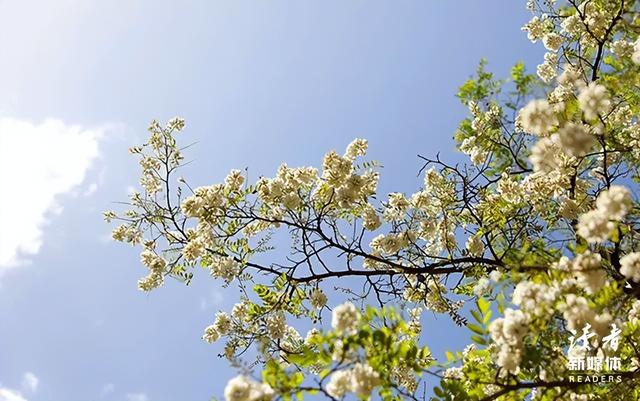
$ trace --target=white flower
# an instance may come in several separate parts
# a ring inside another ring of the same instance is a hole
[[[477,350],[477,346],[476,345],[472,343],[473,344],[469,344],[464,348],[463,352],[463,356],[466,360],[467,359],[469,358],[471,353]]]
[[[220,335],[224,335],[228,333],[231,327],[232,322],[228,314],[224,312],[219,312],[216,316],[215,323],[214,321],[214,326],[216,330]]]
[[[339,156],[334,150],[326,154],[323,160],[323,171],[322,178],[330,185],[338,187],[350,176],[353,170],[352,162],[348,159]]]
[[[627,278],[632,280],[636,282],[640,282],[640,252],[635,252],[627,254],[620,259],[620,266],[621,264],[620,273]]]
[[[345,302],[345,303],[334,308],[332,315],[332,327],[338,332],[350,335],[355,333],[359,324],[360,317],[360,313],[356,307],[350,302]]]
[[[484,251],[484,245],[481,240],[479,235],[474,235],[469,237],[465,245],[465,247],[469,254],[474,257],[479,257],[483,255]]]
[[[378,215],[375,209],[371,205],[367,204],[364,209],[363,214],[363,227],[369,231],[373,231],[380,227],[381,223],[380,217]]]
[[[563,42],[563,40],[562,36],[554,32],[553,32],[546,34],[543,38],[543,43],[546,49],[550,50],[551,51],[558,51],[561,46]]]
[[[611,109],[611,102],[605,87],[594,82],[592,82],[587,87],[582,90],[578,96],[578,101],[581,109],[584,113],[585,117],[589,120],[595,119],[600,115],[606,114]]]
[[[244,177],[240,170],[231,170],[225,179],[225,187],[231,191],[235,191],[239,190],[244,182]]]
[[[549,83],[556,77],[557,73],[558,58],[555,53],[546,53],[544,58],[545,60],[543,63],[537,66],[537,74],[545,83]]]
[[[232,281],[240,272],[240,266],[231,255],[227,257],[218,257],[214,258],[210,267],[210,271],[212,276],[223,279],[228,282]]]
[[[206,326],[204,334],[202,338],[207,342],[209,343],[213,343],[218,340],[220,336],[214,325],[211,325],[207,327]]]
[[[255,386],[252,389],[251,401],[269,401],[273,399],[275,395],[274,390],[268,384],[264,383],[260,383]]]
[[[350,363],[355,361],[357,357],[357,350],[344,344],[345,343],[339,339],[334,341],[334,349],[332,353],[331,358],[335,361],[341,363]]]
[[[389,193],[389,199],[388,204],[390,208],[394,209],[398,214],[402,214],[407,210],[410,205],[409,200],[401,193]]]
[[[606,335],[612,318],[607,312],[598,315],[589,307],[588,302],[585,298],[574,294],[568,294],[565,299],[565,302],[559,307],[563,312],[563,316],[567,323],[568,330],[578,331],[582,331],[586,324],[590,324],[594,332],[595,332],[600,336]]]
[[[473,289],[473,292],[476,296],[481,297],[487,293],[490,288],[490,280],[484,277],[479,279]]]
[[[524,280],[518,283],[513,293],[512,300],[514,304],[520,306],[522,310],[529,314],[532,314],[536,316],[544,316],[553,312],[552,305],[555,301],[558,294],[558,290],[543,284],[539,284]]]
[[[291,326],[287,326],[285,330],[285,334],[283,339],[280,344],[281,348],[288,352],[292,353],[295,352],[299,352],[302,346],[304,341],[299,333],[295,328]]]
[[[522,354],[523,343],[522,341],[528,330],[528,318],[522,311],[518,310],[506,309],[504,318],[499,318],[493,321],[489,327],[490,334],[498,349],[498,353],[497,364],[510,373],[517,374],[520,370],[520,365]]]
[[[249,305],[247,301],[245,300],[234,305],[231,313],[233,317],[239,320],[244,322],[248,322],[250,318],[249,315]]]
[[[224,391],[225,401],[264,401],[271,400],[275,394],[272,388],[265,383],[258,383],[245,375],[239,375],[229,381],[226,386]]]
[[[610,222],[608,216],[599,209],[595,209],[581,215],[578,220],[577,233],[591,243],[606,241],[608,238],[610,233],[614,226],[613,222]]]
[[[637,64],[640,64],[640,38],[638,38],[634,44],[634,49],[633,53],[631,57],[632,61]]]
[[[354,160],[356,157],[365,155],[368,147],[368,141],[364,139],[354,139],[348,146],[345,154],[345,158],[349,160]]]
[[[321,334],[321,333],[318,329],[314,327],[315,328],[310,329],[307,333],[304,341],[306,344],[310,344],[313,339],[317,336]]]
[[[545,99],[537,99],[531,101],[521,109],[519,115],[520,119],[519,120],[524,130],[533,134],[544,136],[549,135],[549,131],[558,124],[558,119],[553,109]]]
[[[184,200],[181,204],[181,209],[185,216],[190,217],[198,217],[202,213],[204,206],[204,202],[202,198],[195,196],[190,196]]]
[[[160,286],[164,283],[164,276],[159,272],[155,271],[151,271],[148,275],[138,280],[138,289],[146,292],[150,291]]]
[[[568,88],[572,88],[576,86],[584,86],[584,82],[581,79],[581,74],[579,70],[574,67],[569,65],[565,65],[565,68],[562,74],[558,78],[558,83],[563,87]]]
[[[466,138],[460,143],[459,150],[468,155],[469,155],[472,161],[476,166],[485,162],[489,154],[482,146],[478,141],[478,136],[471,136]],[[472,128],[477,131],[483,130],[482,126],[478,128],[474,127],[476,123],[486,125],[491,123],[485,122],[478,117],[472,121]]]
[[[505,201],[516,204],[522,201],[523,197],[523,193],[522,188],[519,182],[515,180],[510,176],[508,172],[503,172],[501,178],[497,184],[497,189],[500,194]]]
[[[581,394],[573,392],[569,392],[571,393],[568,393],[569,397],[568,401],[588,401],[592,399],[592,395],[590,394]]]
[[[287,328],[286,323],[285,317],[283,313],[275,313],[266,318],[266,325],[267,331],[270,337],[274,339],[282,339],[284,336]]]
[[[206,250],[204,242],[199,238],[194,238],[187,243],[182,249],[182,253],[184,257],[187,261],[193,261],[200,257],[204,255]]]
[[[562,21],[561,26],[564,31],[570,35],[574,36],[580,34],[584,28],[584,24],[579,20],[581,19],[577,13],[568,17],[567,17]]]
[[[587,251],[582,254],[578,255],[575,259],[572,266],[579,286],[585,289],[588,294],[594,294],[598,291],[605,285],[607,275],[601,265],[601,255]]]
[[[595,141],[594,136],[590,134],[587,127],[583,124],[578,124],[570,122],[561,127],[552,137],[552,138],[561,148],[567,155],[578,157],[586,155],[592,148]]]
[[[157,255],[151,250],[145,249],[140,255],[141,261],[143,265],[147,266],[150,270],[160,272],[163,270],[166,265],[166,263],[164,259]]]
[[[637,324],[640,320],[640,300],[635,300],[632,304],[632,306],[628,314],[628,322],[632,324]]]
[[[351,374],[351,390],[359,396],[365,397],[370,395],[374,387],[378,386],[380,383],[379,375],[369,364],[356,363],[352,369]]]
[[[462,368],[458,367],[452,367],[447,369],[443,372],[443,376],[445,379],[456,380],[462,380],[463,378],[463,373]]]
[[[390,374],[393,381],[403,387],[404,387],[411,393],[416,392],[418,384],[416,377],[416,375],[411,367],[401,365],[392,367]]]
[[[599,242],[607,240],[614,225],[610,220],[621,220],[628,212],[632,206],[631,192],[623,186],[614,185],[601,193],[596,200],[596,209],[583,214],[579,217],[578,226],[578,234],[590,242]]]
[[[226,401],[249,401],[250,399],[252,387],[254,383],[252,380],[245,376],[240,375],[230,380],[225,387],[224,394]]]
[[[534,172],[548,173],[558,169],[560,161],[557,156],[557,150],[555,142],[550,138],[544,138],[540,139],[533,145],[529,159],[533,165]]]
[[[505,312],[504,323],[503,321],[502,332],[503,336],[507,343],[513,345],[519,343],[526,334],[528,329],[527,322],[528,324],[528,319],[521,310],[506,309]]]
[[[161,165],[161,162],[156,158],[149,156],[144,156],[140,159],[139,163],[145,172],[149,172],[151,170],[156,170],[160,169]]]
[[[333,397],[339,399],[343,397],[351,388],[351,370],[340,370],[332,374],[328,384],[327,383],[326,389],[327,393]]]
[[[552,263],[551,267],[554,269],[561,271],[569,271],[569,270],[571,266],[571,260],[566,256],[561,256],[556,262]]]
[[[327,301],[327,297],[324,292],[320,289],[319,288],[315,288],[311,293],[309,298],[312,306],[317,309],[321,309],[322,308],[326,305]]]
[[[413,321],[415,320],[420,321],[421,316],[423,312],[423,308],[419,307],[415,307],[417,308],[412,308],[408,311],[411,319]]]
[[[395,254],[407,244],[406,238],[400,233],[396,234],[391,233],[386,235],[382,234],[377,236],[372,239],[370,244],[371,248],[375,251],[382,251],[387,254]]]
[[[634,51],[634,44],[630,42],[623,40],[617,40],[612,43],[610,48],[613,53],[617,56],[621,58],[626,58],[632,56]]]
[[[496,269],[497,270],[493,270],[489,275],[489,278],[494,282],[498,282],[500,281],[502,277],[502,273],[501,271]]]
[[[619,221],[623,219],[632,207],[632,203],[631,192],[626,187],[618,185],[612,185],[610,188],[600,193],[596,201],[596,207],[611,219]]]
[[[180,131],[184,128],[185,124],[185,120],[179,117],[175,117],[168,121],[167,127],[171,130],[176,129],[174,130]]]
[[[534,16],[529,22],[522,27],[523,31],[527,32],[528,36],[528,39],[534,43],[538,40],[543,38],[547,31],[547,27],[546,20],[542,19],[541,20],[538,16]]]
[[[411,195],[411,206],[415,209],[421,209],[427,211],[433,203],[432,199],[432,194],[430,194],[425,191],[419,191]]]
[[[559,211],[560,216],[564,218],[569,220],[573,220],[578,218],[579,207],[578,203],[574,200],[569,198],[565,198],[561,203]]]

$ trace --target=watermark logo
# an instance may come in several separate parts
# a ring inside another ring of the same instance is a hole
[[[609,356],[588,355],[589,351],[595,350],[590,341],[597,334],[591,330],[593,326],[586,324],[582,330],[580,337],[575,330],[569,330],[572,334],[568,351],[568,363],[567,368],[571,373],[569,377],[570,382],[598,383],[615,382],[621,382],[622,377],[618,373],[621,369],[621,358],[615,355]],[[620,343],[620,336],[622,332],[614,323],[610,325],[611,330],[609,334],[602,338],[602,348],[613,352],[617,351]],[[601,372],[607,372],[605,375]]]

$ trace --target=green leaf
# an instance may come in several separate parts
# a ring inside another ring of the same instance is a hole
[[[476,310],[471,310],[471,313],[475,320],[479,323],[483,323],[484,318],[480,312]]]
[[[492,316],[492,312],[490,309],[486,315],[485,315],[483,320],[482,323],[486,326],[489,322]]]
[[[482,345],[487,345],[487,343],[485,339],[481,336],[477,335],[472,335],[471,338],[475,343]]]
[[[499,293],[496,298],[497,302],[497,308],[499,312],[499,313],[503,314],[505,309],[505,297],[503,293]]]
[[[286,284],[287,282],[287,277],[285,273],[283,273],[275,279],[273,285],[274,283],[274,287],[278,290],[282,290]]]
[[[292,383],[293,387],[297,387],[302,383],[304,379],[304,375],[300,372],[295,372],[291,377],[290,382]]]
[[[481,327],[477,325],[470,323],[466,325],[468,326],[467,327],[475,333],[482,335],[486,334],[486,331]]]
[[[490,312],[490,303],[483,298],[478,298],[477,303],[479,310],[483,313],[481,314],[486,315],[489,310]]]

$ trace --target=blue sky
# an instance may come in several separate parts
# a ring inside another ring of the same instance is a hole
[[[325,150],[342,150],[355,136],[370,139],[370,156],[383,164],[381,192],[412,191],[420,186],[418,153],[456,158],[451,137],[465,110],[454,97],[457,87],[472,74],[481,56],[488,58],[490,69],[504,76],[513,63],[523,59],[532,70],[541,59],[543,47],[531,45],[519,27],[530,18],[522,2],[510,1],[219,1],[60,1],[0,0],[0,171],[0,401],[145,401],[204,400],[220,393],[233,371],[216,356],[221,346],[204,344],[199,337],[218,309],[228,310],[237,298],[236,290],[222,289],[211,279],[202,275],[188,288],[174,281],[149,295],[136,291],[136,280],[145,273],[138,261],[138,250],[108,241],[109,229],[99,213],[126,197],[129,187],[137,183],[138,168],[125,149],[144,140],[146,126],[153,117],[163,121],[178,114],[188,121],[183,140],[197,143],[187,156],[193,162],[185,174],[195,186],[219,182],[231,168],[250,167],[253,176],[273,173],[282,160],[291,165],[318,165]],[[426,322],[426,339],[436,351],[459,344],[466,333],[452,334],[446,318]]]

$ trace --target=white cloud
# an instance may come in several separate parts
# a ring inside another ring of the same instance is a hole
[[[27,401],[20,393],[14,390],[8,388],[2,387],[0,387],[0,401]]]
[[[103,398],[112,393],[115,391],[115,385],[112,383],[106,383],[102,388],[100,393],[100,397]]]
[[[26,372],[23,376],[22,382],[22,386],[23,390],[30,392],[36,392],[39,384],[39,380],[38,378],[34,373],[30,372]]]
[[[127,393],[126,396],[127,401],[149,401],[149,400],[148,396],[144,393]]]
[[[49,119],[40,124],[4,117],[0,117],[0,222],[0,274],[9,268],[28,263],[30,255],[35,255],[40,249],[43,239],[43,228],[47,221],[48,215],[60,213],[62,209],[56,202],[56,196],[66,193],[81,184],[89,168],[98,155],[98,142],[103,129],[86,129],[77,125],[69,125],[59,120]]]
[[[84,191],[83,196],[87,197],[92,195],[96,192],[98,188],[98,184],[96,183],[91,183],[88,188]]]
[[[211,308],[220,306],[223,302],[223,297],[220,291],[215,289],[210,291],[208,296],[200,298],[200,309],[203,311],[207,310]]]

